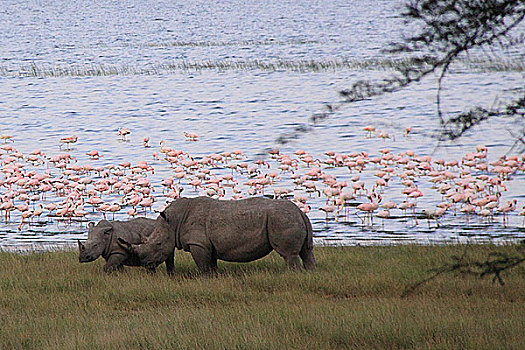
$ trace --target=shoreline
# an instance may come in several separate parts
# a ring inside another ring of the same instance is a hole
[[[419,241],[409,240],[402,242],[398,241],[394,242],[352,242],[351,244],[343,243],[339,243],[316,242],[314,237],[314,247],[319,248],[333,248],[356,247],[391,247],[393,248],[401,246],[434,247],[467,246],[508,246],[525,244],[525,239],[512,239],[504,240],[478,239],[462,241],[457,240],[448,242],[436,241],[425,243]],[[53,244],[37,244],[33,243],[25,245],[0,245],[0,253],[13,253],[24,254],[43,253],[66,252],[77,251],[77,243]]]

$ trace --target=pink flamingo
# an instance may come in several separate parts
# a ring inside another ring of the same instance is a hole
[[[113,221],[114,219],[115,212],[118,212],[121,208],[119,204],[118,203],[114,203],[114,204],[107,207],[106,211],[109,211],[113,213]]]
[[[70,137],[64,137],[60,139],[59,149],[61,149],[62,145],[65,144],[67,145],[67,149],[69,149],[69,145],[77,142],[78,139],[76,135],[74,135]]]
[[[138,204],[138,205],[144,208],[144,212],[146,212],[146,208],[150,208],[150,211],[154,201],[153,197],[144,197]]]
[[[390,218],[390,211],[388,210],[381,210],[375,215],[378,217],[382,219],[382,226],[384,230],[384,220]]]
[[[90,156],[91,158],[92,159],[97,160],[101,158],[102,157],[104,156],[100,155],[98,151],[97,150],[93,150],[91,151],[86,153],[86,155]]]
[[[117,132],[118,135],[121,136],[121,140],[124,141],[126,140],[126,136],[130,134],[132,132],[129,129],[120,127]]]
[[[380,195],[375,195],[377,194],[373,193],[369,196],[369,198],[371,202],[369,203],[363,203],[357,206],[357,209],[365,213],[366,215],[365,219],[361,219],[364,225],[366,219],[368,216],[370,224],[373,225],[373,212],[378,209],[380,203],[382,199]],[[359,216],[356,211],[356,214],[359,218]],[[376,197],[378,201],[376,203]]]
[[[198,141],[199,136],[197,134],[190,132],[184,132],[184,136],[185,136],[187,141]]]
[[[326,205],[324,206],[319,208],[320,210],[325,212],[326,215],[325,220],[328,221],[328,214],[336,211],[336,207],[332,205]],[[335,215],[335,219],[337,222],[337,215]]]
[[[4,203],[3,201],[1,205],[0,203],[0,211],[5,211],[5,221],[7,225],[8,215],[10,215],[10,211],[14,210],[15,208],[13,202],[10,200],[5,200],[4,198]]]
[[[18,228],[19,231],[21,231],[21,228],[24,222],[24,219],[29,219],[33,216],[33,212],[30,210],[28,209],[21,212],[21,220],[20,224]]]
[[[506,225],[506,221],[509,221],[505,219],[508,217],[508,213],[516,210],[517,204],[517,200],[515,199],[511,201],[509,201],[503,206],[498,210],[502,213],[503,213],[503,220],[504,228]]]

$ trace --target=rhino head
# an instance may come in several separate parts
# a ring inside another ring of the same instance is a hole
[[[84,263],[93,261],[100,257],[108,245],[111,234],[113,227],[109,221],[105,220],[101,220],[96,226],[91,221],[88,225],[88,237],[87,241],[83,243],[78,239],[79,253],[79,262]]]
[[[139,244],[132,244],[124,239],[119,237],[117,241],[120,246],[131,254],[136,256],[142,265],[148,269],[154,269],[159,265],[165,261],[174,250],[174,245],[170,243],[174,242],[174,240],[171,233],[172,229],[164,212],[161,212],[155,223],[153,231],[147,240]]]

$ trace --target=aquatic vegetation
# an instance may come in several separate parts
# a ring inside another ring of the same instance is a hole
[[[59,65],[39,64],[35,63],[25,66],[0,66],[0,76],[7,77],[36,77],[40,78],[71,77],[86,77],[132,75],[158,75],[185,72],[193,72],[205,70],[228,71],[232,70],[243,71],[259,70],[263,71],[318,72],[344,70],[397,70],[412,66],[416,60],[420,63],[421,59],[408,58],[356,59],[314,59],[296,60],[276,59],[272,60],[262,59],[251,59],[247,60],[239,59],[211,60],[176,60],[158,63],[151,63],[143,66],[124,64]],[[453,72],[466,70],[482,72],[506,71],[519,72],[525,71],[525,63],[521,61],[488,60],[481,58],[469,58],[462,59],[450,68]]]

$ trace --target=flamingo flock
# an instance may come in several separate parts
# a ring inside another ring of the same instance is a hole
[[[302,149],[286,155],[278,149],[270,149],[266,157],[255,158],[238,150],[224,151],[197,157],[182,150],[170,147],[162,140],[153,147],[149,137],[136,146],[151,149],[151,158],[133,162],[125,161],[113,164],[103,160],[105,155],[96,150],[76,155],[71,145],[82,141],[76,135],[59,138],[56,154],[36,149],[26,154],[17,151],[15,139],[9,135],[0,135],[3,142],[0,147],[0,216],[6,224],[16,222],[19,230],[32,225],[82,226],[85,222],[102,218],[121,219],[138,215],[154,215],[180,196],[206,196],[227,200],[237,200],[252,196],[267,196],[273,198],[288,198],[306,213],[318,210],[324,212],[325,221],[354,221],[363,226],[374,226],[374,215],[382,219],[382,228],[389,220],[402,218],[406,225],[419,225],[418,219],[427,218],[429,229],[433,220],[438,228],[443,218],[455,216],[467,225],[476,217],[486,223],[492,223],[500,217],[503,226],[509,225],[509,216],[519,210],[517,199],[506,199],[508,183],[525,170],[525,155],[500,156],[489,162],[487,148],[481,145],[458,159],[433,159],[427,155],[419,155],[409,150],[396,153],[385,147],[373,155],[363,152],[338,153],[330,150],[321,155],[313,155]],[[441,201],[423,207],[419,201],[430,193]],[[194,133],[184,132],[185,141],[197,142],[200,138]],[[131,133],[128,128],[119,128],[117,134],[123,141]],[[159,170],[170,175],[160,181],[153,175]],[[364,128],[367,138],[371,138],[376,129],[371,126]],[[90,156],[83,164],[77,159],[84,155]],[[525,206],[516,215],[524,216],[525,226]],[[411,132],[412,128],[406,128],[405,136]],[[61,150],[65,144],[68,152]]]

